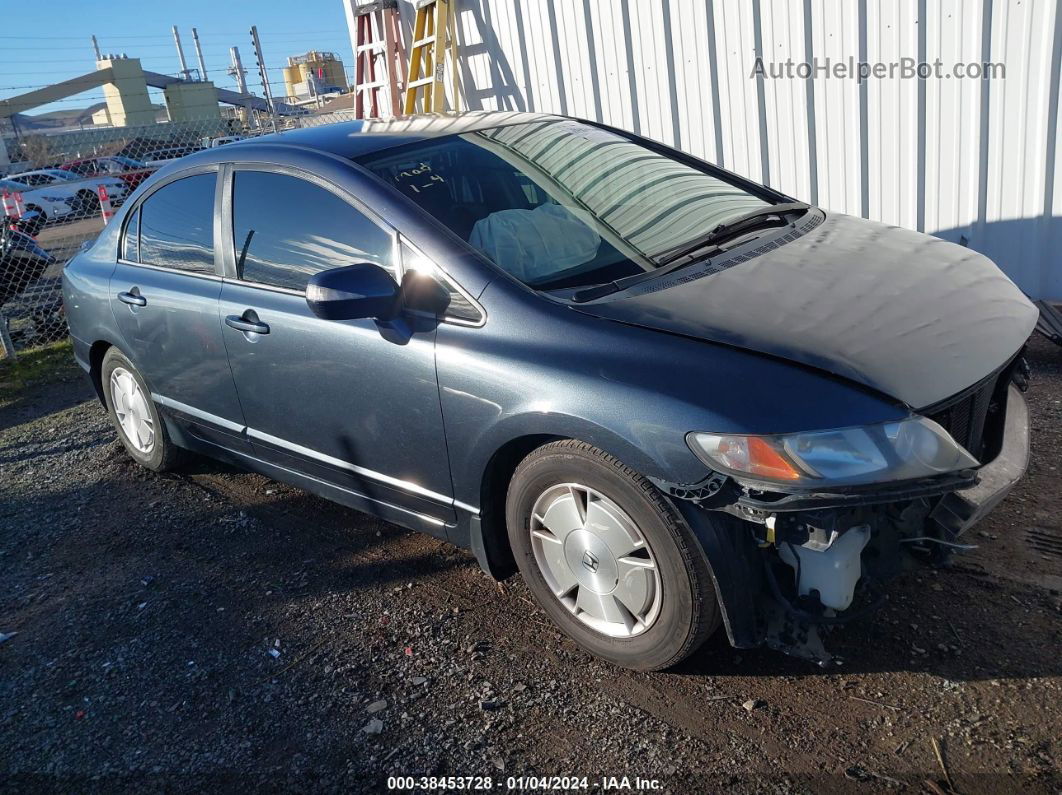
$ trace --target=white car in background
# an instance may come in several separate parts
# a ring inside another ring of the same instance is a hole
[[[131,191],[127,182],[118,177],[107,176],[85,177],[64,169],[41,169],[10,175],[9,179],[19,182],[46,193],[51,197],[63,199],[70,198],[74,199],[73,209],[81,216],[97,213],[99,209],[98,186],[104,185],[111,203],[116,206],[120,205]],[[56,216],[47,213],[49,221]]]
[[[57,190],[50,186],[36,188],[31,185],[12,179],[0,179],[0,190],[13,194],[20,193],[22,198],[23,210],[37,212],[43,224],[60,219],[70,219],[78,217],[80,202],[75,193],[71,194],[67,191]]]

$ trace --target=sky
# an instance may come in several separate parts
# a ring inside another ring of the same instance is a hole
[[[156,0],[110,0],[106,3],[69,0],[50,0],[44,3],[16,2],[4,13],[0,38],[0,99],[89,72],[95,68],[91,37],[95,33],[103,53],[114,52],[140,58],[146,70],[176,75],[180,68],[170,27],[178,26],[188,68],[197,68],[191,29],[194,25],[198,31],[209,78],[219,87],[235,89],[235,79],[225,72],[230,63],[229,47],[238,46],[251,92],[262,96],[261,81],[257,73],[249,31],[252,24],[257,26],[274,96],[284,95],[282,68],[289,57],[313,49],[336,52],[351,77],[353,60],[342,0],[302,0],[251,2],[244,0],[182,0],[177,4]],[[32,110],[31,114],[84,107],[102,100],[102,87]],[[162,102],[160,90],[151,89],[153,101]]]

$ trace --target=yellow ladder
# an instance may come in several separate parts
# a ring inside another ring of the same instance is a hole
[[[446,102],[444,85],[446,53],[449,49],[452,78],[452,110],[458,110],[459,82],[457,55],[455,0],[419,0],[415,3],[416,15],[410,52],[408,77],[406,82],[404,111],[408,116],[417,112],[418,91],[422,99],[422,113],[440,113],[446,110]]]

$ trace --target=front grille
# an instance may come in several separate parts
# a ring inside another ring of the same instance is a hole
[[[982,463],[994,457],[993,449],[1000,434],[1004,417],[1007,388],[1013,367],[1009,365],[972,388],[927,410],[925,415],[946,429],[954,440]]]

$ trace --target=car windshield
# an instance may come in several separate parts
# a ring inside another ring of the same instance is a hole
[[[502,268],[529,285],[541,289],[571,288],[611,281],[656,269],[664,254],[698,238],[719,225],[767,206],[770,202],[708,171],[674,158],[617,133],[573,120],[553,118],[436,138],[359,158],[358,162],[411,199]]]

